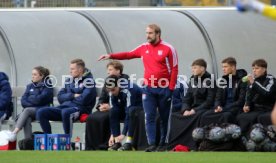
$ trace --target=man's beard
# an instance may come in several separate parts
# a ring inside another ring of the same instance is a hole
[[[149,41],[147,42],[152,44],[156,42],[156,39],[152,39],[150,38],[146,40]]]

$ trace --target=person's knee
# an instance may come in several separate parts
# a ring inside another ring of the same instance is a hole
[[[45,116],[45,112],[44,109],[41,109],[37,111],[36,114],[36,119],[39,120],[41,119],[44,114]]]
[[[70,113],[71,114],[67,109],[63,109],[61,112],[62,119],[70,117]]]
[[[237,116],[237,121],[244,121],[244,120],[246,117],[246,113],[242,113]]]
[[[101,122],[102,118],[103,119],[105,118],[98,115],[100,114],[94,113],[92,114],[91,114],[87,117],[86,122],[86,124],[96,124],[100,122]]]
[[[87,117],[86,122],[87,123],[91,123],[95,120],[94,119],[92,115],[94,114],[91,114]]]
[[[257,117],[257,121],[258,123],[262,123],[264,121],[268,118],[270,117],[266,115],[261,115]]]
[[[32,114],[34,112],[33,109],[34,108],[28,108],[24,109],[22,113],[28,116]]]
[[[204,118],[208,116],[209,115],[208,112],[206,112],[202,114],[201,117],[202,118]]]
[[[232,117],[233,117],[233,114],[229,112],[224,112],[223,115],[225,118]]]
[[[109,113],[110,118],[115,118],[119,117],[120,114],[120,110],[117,108],[111,108],[110,111],[110,115]]]

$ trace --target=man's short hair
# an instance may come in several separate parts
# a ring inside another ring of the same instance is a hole
[[[124,67],[122,63],[116,60],[112,60],[114,61],[110,61],[107,65],[106,68],[110,67],[108,66],[113,66],[115,69],[120,71],[120,75],[121,74],[123,73],[123,69]]]
[[[224,59],[223,59],[221,63],[226,63],[232,66],[236,66],[237,64],[236,59],[233,57],[229,57]]]
[[[119,86],[118,80],[119,82],[119,77],[115,75],[111,75],[109,76],[105,79],[105,83],[104,84],[106,88],[111,89]]]
[[[201,59],[198,59],[194,61],[193,60],[192,66],[196,66],[195,65],[204,67],[206,69],[207,68],[207,64],[205,60],[200,58]]]
[[[161,28],[156,24],[149,24],[148,27],[154,30],[156,34],[160,34],[161,37]]]
[[[263,59],[258,59],[254,61],[253,60],[252,67],[255,66],[266,68],[267,68],[267,62]]]
[[[84,69],[85,67],[85,62],[81,59],[75,59],[71,61],[71,64],[75,64],[80,67]]]

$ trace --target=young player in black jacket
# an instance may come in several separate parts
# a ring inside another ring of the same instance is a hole
[[[247,75],[246,71],[242,69],[237,70],[236,67],[236,63],[237,65],[235,58],[231,57],[229,57],[224,59],[221,63],[222,63],[222,67],[223,75],[221,79],[221,83],[219,85],[218,83],[218,88],[216,94],[214,109],[208,111],[202,115],[201,119],[200,126],[205,126],[213,123],[217,124],[224,123],[234,123],[236,115],[242,110],[245,101],[245,97],[246,93],[247,83],[243,82],[242,83],[242,78]]]
[[[253,75],[249,75],[247,76],[249,85],[248,88],[246,95],[246,100],[245,104],[243,108],[243,113],[238,116],[237,119],[238,123],[240,126],[243,133],[244,134],[246,134],[252,125],[257,122],[258,117],[268,113],[270,114],[274,105],[275,101],[276,91],[275,79],[272,75],[268,74],[267,73],[267,63],[265,60],[261,59],[256,59],[252,64]]]

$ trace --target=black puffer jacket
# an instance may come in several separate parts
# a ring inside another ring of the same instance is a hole
[[[236,71],[236,75],[232,75],[232,79],[233,80],[229,80],[229,75],[225,76],[223,76],[221,77],[227,81],[227,84],[223,85],[219,85],[221,86],[217,89],[215,101],[215,108],[218,106],[225,107],[226,102],[227,100],[227,96],[228,92],[227,91],[227,87],[229,87],[231,81],[232,81],[233,101],[233,103],[232,104],[227,106],[226,110],[234,108],[238,108],[240,107],[242,108],[245,102],[245,98],[247,86],[247,84],[246,82],[242,82],[242,78],[247,75],[247,73],[244,69],[240,69]],[[236,111],[238,111],[237,109]]]
[[[210,109],[213,105],[215,96],[216,88],[216,84],[214,79],[211,87],[211,81],[210,83],[211,77],[211,76],[208,72],[204,72],[206,73],[201,77],[200,78],[197,76],[192,76],[189,83],[189,87],[187,92],[183,100],[182,111],[193,109],[196,111],[198,111],[204,109]]]
[[[254,83],[248,87],[248,89],[246,95],[246,105],[249,106],[254,109],[255,107],[262,108],[267,108],[272,109],[273,106],[275,102],[276,92],[276,80],[273,76],[269,74],[265,74],[255,79]]]

